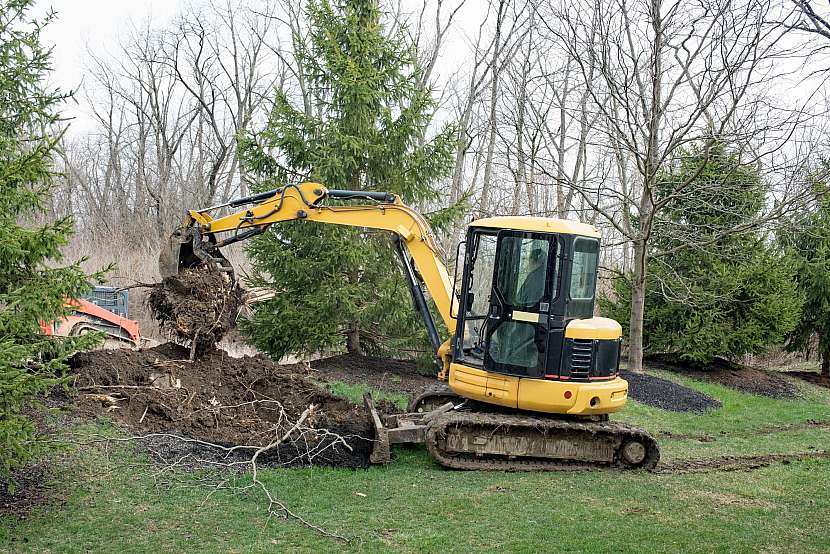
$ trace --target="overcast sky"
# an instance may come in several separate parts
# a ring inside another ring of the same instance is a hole
[[[118,48],[119,37],[128,33],[131,27],[150,19],[155,26],[163,25],[178,14],[192,8],[207,4],[210,0],[36,0],[33,16],[43,18],[51,9],[57,13],[57,19],[46,28],[42,38],[45,44],[53,46],[53,71],[49,82],[65,91],[78,89],[83,81],[87,52],[110,53]],[[444,73],[453,73],[464,60],[467,50],[465,43],[472,40],[479,21],[486,15],[486,4],[476,0],[467,3],[457,17],[453,33],[449,36],[434,76]],[[94,125],[79,95],[78,102],[69,102],[64,109],[64,115],[74,118],[69,132],[73,134],[81,134],[92,130]]]
[[[176,14],[190,6],[202,4],[204,0],[38,0],[32,15],[38,17],[45,15],[51,9],[57,12],[57,19],[46,28],[43,38],[45,44],[54,46],[52,83],[64,90],[76,90],[83,80],[86,53],[89,48],[99,52],[113,51],[117,46],[118,37],[126,32],[132,24],[142,22],[148,18],[161,23],[171,19]],[[77,118],[70,129],[75,132],[82,131],[92,123],[83,116],[83,106],[71,103],[65,109],[65,114]]]
[[[55,46],[53,58],[54,78],[60,86],[76,87],[81,78],[87,45],[96,50],[105,50],[114,48],[117,43],[117,37],[129,28],[131,22],[140,22],[149,17],[160,22],[168,20],[180,10],[192,4],[200,4],[198,0],[37,0],[34,15],[38,16],[46,14],[51,9],[57,12],[57,20],[48,26],[43,37],[46,43]]]

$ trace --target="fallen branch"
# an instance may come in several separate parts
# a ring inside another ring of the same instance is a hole
[[[162,284],[160,283],[149,283],[137,282],[134,284],[121,287],[117,288],[115,292],[119,292],[136,288],[153,288]]]
[[[258,479],[258,472],[257,459],[263,453],[276,447],[281,444],[291,436],[291,434],[298,430],[309,416],[314,410],[315,406],[313,404],[308,406],[294,425],[282,437],[266,446],[261,448],[256,451],[251,459],[252,471],[252,481],[260,487],[267,497],[269,501],[268,511],[270,516],[275,514],[273,509],[276,505],[286,517],[290,517],[299,521],[306,526],[326,536],[340,540],[347,541],[345,537],[330,532],[316,525],[309,522],[297,514],[293,512],[282,502],[274,498],[266,486]]]
[[[273,494],[260,478],[260,458],[265,454],[289,442],[298,447],[296,455],[285,461],[279,461],[283,465],[292,465],[299,460],[311,462],[323,452],[337,445],[353,450],[344,437],[324,429],[311,428],[307,423],[313,417],[316,406],[311,403],[293,423],[281,404],[274,400],[256,400],[229,407],[238,407],[262,403],[275,404],[280,411],[273,428],[276,438],[264,446],[247,444],[227,446],[203,440],[186,437],[173,433],[155,433],[126,437],[106,437],[98,435],[79,435],[84,440],[71,442],[85,445],[101,443],[107,447],[113,443],[132,443],[156,439],[171,439],[200,446],[221,452],[221,458],[211,460],[209,454],[203,455],[197,450],[178,455],[173,459],[161,451],[154,450],[152,446],[147,448],[157,460],[156,468],[150,476],[158,482],[161,477],[178,469],[198,465],[218,468],[235,469],[251,466],[251,479],[249,484],[236,489],[242,492],[252,487],[259,489],[268,500],[267,510],[269,517],[276,516],[294,520],[324,536],[346,542],[348,538],[328,530],[305,519]],[[231,479],[225,478],[217,483],[213,482],[203,504],[218,490],[226,489]],[[251,452],[242,459],[232,459],[243,452]]]

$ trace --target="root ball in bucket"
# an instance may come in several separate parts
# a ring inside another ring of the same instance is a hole
[[[177,340],[194,347],[196,353],[203,353],[214,348],[221,339],[235,324],[242,302],[241,290],[235,283],[229,282],[223,273],[209,266],[204,266],[185,270],[176,275],[165,278],[149,295],[148,302],[153,315],[159,322],[162,331]]]

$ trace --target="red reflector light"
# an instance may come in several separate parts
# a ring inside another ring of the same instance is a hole
[[[572,396],[572,392],[568,390],[564,392],[564,398],[566,399],[570,399]]]

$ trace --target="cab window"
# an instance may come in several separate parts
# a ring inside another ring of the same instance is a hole
[[[543,298],[548,280],[548,256],[550,244],[550,239],[527,238],[519,236],[506,236],[501,239],[497,288],[502,295],[507,305],[521,307],[531,307],[537,305]]]
[[[593,315],[599,248],[599,242],[594,239],[579,237],[574,240],[574,251],[569,292],[568,317],[587,318]]]

